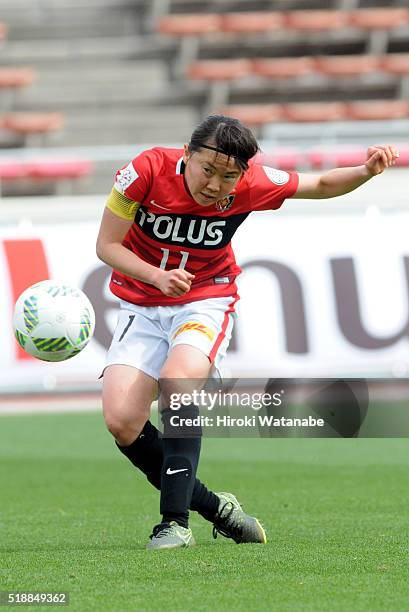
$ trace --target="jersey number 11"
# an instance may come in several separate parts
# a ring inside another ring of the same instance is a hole
[[[165,248],[160,248],[163,253],[162,259],[160,264],[160,268],[164,270],[166,267],[167,262],[169,257],[170,250]],[[181,269],[185,269],[186,264],[189,256],[189,252],[183,251],[177,251],[181,256],[180,266],[179,264],[178,268]]]

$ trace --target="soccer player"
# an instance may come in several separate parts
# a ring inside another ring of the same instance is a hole
[[[188,523],[189,509],[196,511],[213,524],[215,537],[218,532],[238,543],[266,543],[265,532],[259,521],[245,513],[232,493],[214,493],[196,478],[201,443],[200,432],[195,436],[179,437],[161,436],[149,420],[151,403],[160,382],[165,399],[171,393],[167,382],[172,381],[172,390],[180,390],[187,381],[204,381],[219,368],[230,340],[238,297],[235,279],[240,272],[231,247],[231,240],[236,230],[252,211],[276,210],[289,198],[330,198],[352,191],[394,163],[398,155],[394,147],[386,145],[369,147],[365,164],[355,167],[333,169],[322,174],[289,173],[260,165],[253,159],[259,148],[251,131],[236,119],[215,115],[206,118],[195,130],[183,150],[157,147],[143,152],[118,172],[102,218],[97,244],[98,257],[113,268],[110,289],[120,300],[120,311],[117,325],[107,357],[103,380],[103,407],[106,424],[120,450],[160,492],[161,522],[154,527],[147,549],[187,547],[195,543]],[[179,408],[178,417],[191,418],[198,414],[198,407],[192,404]],[[160,414],[166,427],[171,409],[165,405]]]

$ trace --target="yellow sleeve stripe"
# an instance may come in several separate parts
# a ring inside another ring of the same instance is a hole
[[[108,198],[106,205],[109,210],[116,215],[123,219],[129,220],[133,220],[138,209],[140,205],[140,203],[133,201],[117,191],[115,188],[113,188]]]

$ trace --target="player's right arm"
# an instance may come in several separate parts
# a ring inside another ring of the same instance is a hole
[[[133,218],[138,204],[118,193],[114,187],[104,211],[97,240],[96,249],[97,256],[106,264],[124,274],[156,287],[167,296],[176,297],[186,294],[189,290],[194,276],[186,271],[179,269],[166,271],[156,267],[144,261],[137,255],[125,247],[122,243],[133,222]],[[132,218],[129,218],[129,210],[133,211]]]

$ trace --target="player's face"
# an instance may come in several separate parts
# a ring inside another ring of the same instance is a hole
[[[205,149],[201,149],[197,152],[191,153],[185,144],[185,150],[184,161],[186,165],[185,170],[185,179],[186,185],[192,197],[199,205],[204,206],[212,205],[221,200],[231,193],[237,184],[243,173],[241,169],[237,166],[235,159],[226,155]]]

